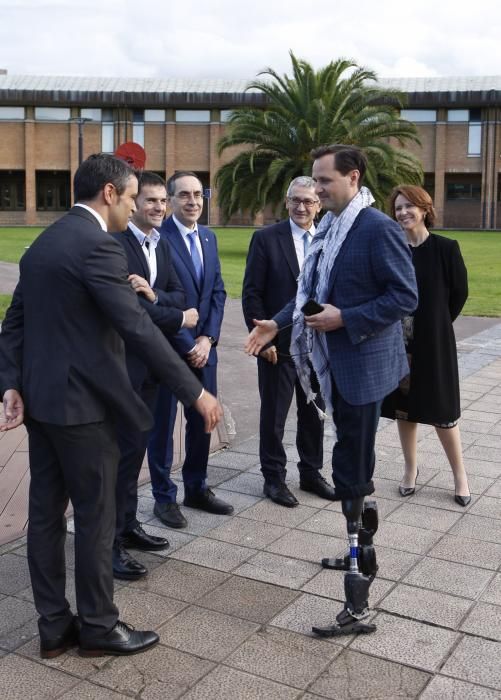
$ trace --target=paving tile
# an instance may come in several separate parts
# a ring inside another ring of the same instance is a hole
[[[104,688],[87,681],[82,681],[70,690],[62,695],[58,696],[58,700],[123,700],[130,699],[130,695],[125,695],[111,691],[109,688]]]
[[[259,458],[257,454],[253,454],[237,453],[232,450],[224,450],[210,455],[209,464],[212,466],[225,467],[238,469],[240,471],[245,469],[259,462]]]
[[[395,588],[378,604],[378,608],[401,616],[454,629],[458,628],[462,620],[472,606],[472,601],[464,598],[455,597],[447,594],[401,584]]]
[[[242,515],[243,517],[286,527],[296,527],[299,523],[303,522],[316,513],[317,509],[301,505],[291,508],[287,508],[279,505],[273,502],[269,499],[264,499],[245,511]]]
[[[484,434],[482,435],[476,435],[474,442],[475,446],[480,446],[501,449],[501,436],[497,435]],[[499,397],[496,397],[500,406],[501,406],[501,402],[499,401]]]
[[[487,490],[485,495],[489,497],[501,498],[501,479],[498,479],[498,481],[492,484],[492,486]]]
[[[483,637],[496,640],[501,641],[501,608],[497,605],[482,602],[475,605],[468,617],[461,626],[462,631]]]
[[[236,444],[232,442],[231,448],[231,452],[243,453],[256,456],[256,459],[258,459],[259,451],[259,446],[260,442],[259,437],[252,437]]]
[[[501,498],[494,498],[484,495],[479,498],[470,509],[469,512],[474,515],[484,516],[484,517],[501,519]]]
[[[428,529],[444,532],[448,531],[461,517],[461,513],[457,513],[447,510],[424,506],[414,503],[405,502],[399,508],[386,517],[386,521],[400,523],[416,527],[422,527],[425,523]]]
[[[256,550],[202,537],[199,537],[172,554],[172,558],[227,572],[231,571],[255,554]]]
[[[467,458],[465,460],[465,468],[468,475],[474,474],[494,479],[499,476],[499,463],[495,461],[495,462],[477,459],[471,460]]]
[[[196,535],[201,535],[229,520],[231,516],[211,514],[197,509],[182,507],[181,509],[188,522],[187,527],[179,534]],[[159,528],[163,528],[161,535],[167,537],[170,543],[169,533],[175,534],[176,531],[162,523],[162,521],[155,516],[149,521],[149,525],[153,525]]]
[[[377,627],[376,632],[368,635],[359,635],[351,645],[350,649],[367,653],[393,661],[410,665],[426,671],[436,671],[450,652],[458,636],[455,632],[415,621],[380,613],[374,620]]]
[[[442,674],[473,683],[501,690],[501,680],[500,647],[499,643],[475,637],[464,636],[441,670]]]
[[[215,666],[211,662],[160,644],[146,653],[115,659],[99,670],[91,679],[94,683],[105,686],[111,690],[131,696],[144,698],[150,700],[170,700],[179,697],[188,690],[202,677]]]
[[[303,636],[292,632],[271,627],[267,627],[253,635],[224,661],[228,665],[250,673],[254,672],[268,679],[291,686],[303,689],[317,677],[334,657],[341,652],[341,648],[330,644],[326,644],[324,640]]]
[[[432,548],[428,554],[429,556],[487,569],[492,569],[496,570],[501,564],[501,544],[496,544],[447,534]]]
[[[481,598],[482,601],[495,604],[501,606],[501,574],[498,574],[490,583],[488,587],[484,592]]]
[[[439,488],[434,488],[430,486],[425,486],[417,492],[412,499],[412,502],[420,505],[424,505],[448,510],[463,514],[467,509],[471,508],[471,505],[466,509],[455,502],[454,497],[454,492]],[[478,497],[474,494],[471,495],[473,505]]]
[[[339,571],[322,569],[318,574],[302,587],[302,590],[309,593],[330,598],[344,602],[345,598],[344,587],[344,573]],[[394,583],[390,581],[376,577],[371,586],[369,602],[373,609],[388,592],[393,587]]]
[[[9,594],[13,594],[26,588],[30,583],[30,579],[27,560],[26,557],[17,555],[13,553],[6,553],[0,557],[0,593]]]
[[[416,586],[472,599],[477,598],[486,586],[492,575],[490,571],[453,562],[434,559],[427,557],[418,563],[410,573],[405,577],[404,582]]]
[[[388,516],[393,511],[400,507],[402,501],[400,498],[400,502],[395,499],[382,498],[373,494],[366,499],[369,500],[375,500],[377,505],[378,515],[380,521]],[[336,501],[328,504],[325,509],[327,511],[334,511],[340,513],[342,512],[341,501]],[[343,536],[346,536],[346,530]]]
[[[237,575],[295,589],[298,589],[319,571],[319,565],[297,559],[281,556],[267,552],[260,552],[232,572]]]
[[[467,448],[464,453],[465,459],[469,461],[478,460],[483,460],[493,462],[499,464],[499,447],[490,447],[478,445],[474,445]]]
[[[137,588],[191,603],[196,601],[209,591],[215,588],[228,578],[227,574],[204,567],[197,566],[170,558],[167,562],[146,577],[131,584],[131,588]]]
[[[240,469],[231,469],[217,466],[209,465],[207,471],[207,480],[208,486],[212,488],[219,485],[224,482],[236,476],[240,473]]]
[[[280,700],[293,700],[301,695],[301,691],[234,669],[220,666],[208,675],[183,697],[183,700],[237,700],[263,700],[267,699]]]
[[[246,619],[254,622],[265,623],[292,602],[300,594],[287,588],[281,587],[250,579],[233,576],[198,601],[198,605],[214,610]]]
[[[242,513],[261,500],[262,496],[258,497],[232,491],[230,496],[227,491],[215,489],[215,493],[224,500],[228,499],[231,500],[231,504],[234,509],[234,515]]]
[[[461,429],[473,433],[491,433],[495,432],[493,429],[493,423],[488,423],[475,420],[471,419],[465,419],[463,415],[460,425]]]
[[[220,487],[224,491],[235,491],[258,497],[263,497],[263,479],[261,475],[248,472],[243,472],[235,477],[224,482]]]
[[[442,537],[441,533],[398,523],[384,521],[379,524],[378,530],[374,538],[374,543],[377,545],[381,544],[387,547],[419,554],[424,554]]]
[[[190,606],[160,628],[159,632],[162,643],[180,650],[214,661],[221,661],[237,647],[248,637],[259,629],[259,625],[248,621],[196,606]]]
[[[38,616],[32,603],[12,597],[5,597],[0,602],[0,648],[8,650],[13,650],[31,639],[38,634],[37,620]]]
[[[0,665],[0,686],[5,700],[50,700],[66,690],[70,689],[78,682],[76,678],[48,666],[37,663],[16,654],[9,654],[2,659]]]
[[[316,512],[305,521],[296,525],[297,529],[317,533],[328,535],[342,539],[347,537],[346,519],[341,512],[328,509],[324,509]]]
[[[346,649],[339,655],[310,687],[311,692],[335,700],[349,700],[366,698],[377,699],[416,698],[427,682],[430,677],[428,673],[383,659],[370,656]]]
[[[299,633],[314,637],[312,630],[312,626],[324,626],[333,624],[337,615],[343,606],[335,600],[304,593],[269,623],[273,626],[290,630]],[[338,645],[345,646],[353,639],[353,635],[330,638],[326,642]]]
[[[177,600],[129,586],[117,592],[114,598],[116,604],[120,611],[120,617],[128,623],[139,629],[155,629],[186,607],[186,603]]]
[[[54,659],[40,661],[40,641],[38,636],[16,649],[16,653],[55,669],[59,670],[80,678],[86,678],[96,673],[97,670],[109,663],[109,657],[104,657],[86,658],[79,656],[75,647],[66,653],[59,656]]]
[[[206,535],[210,538],[258,549],[262,548],[269,544],[283,535],[288,531],[285,527],[257,521],[242,517],[233,517],[227,522],[214,529],[210,530]]]
[[[268,546],[266,550],[274,553],[314,562],[320,564],[322,558],[337,555],[346,549],[346,539],[342,539],[319,534],[296,530],[292,530],[285,535]]]
[[[462,416],[465,421],[473,421],[485,423],[495,423],[499,418],[497,414],[492,412],[482,411],[477,411],[468,409],[463,412]]]
[[[499,700],[499,694],[495,691],[490,690],[484,687],[478,686],[451,678],[436,675],[420,696],[420,700],[459,700],[467,698],[469,700]]]
[[[420,558],[418,555],[377,545],[376,552],[378,567],[378,577],[396,581],[400,580]]]
[[[401,502],[402,498],[398,492],[399,480],[393,480],[375,477],[374,479],[375,491],[373,495],[376,499],[383,498]]]
[[[454,483],[451,471],[440,470],[426,485],[437,488],[447,489],[454,496]],[[468,482],[471,494],[481,494],[493,483],[493,479],[469,473],[468,476]]]
[[[489,518],[467,514],[451,529],[450,533],[459,536],[469,537],[474,539],[485,540],[496,543],[501,544],[501,522],[499,519]]]

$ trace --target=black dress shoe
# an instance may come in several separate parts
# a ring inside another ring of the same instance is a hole
[[[181,511],[177,503],[163,503],[155,502],[154,509],[154,514],[166,525],[173,528],[182,528],[186,527],[188,523]]]
[[[42,659],[52,659],[61,655],[71,648],[78,644],[78,636],[80,627],[77,616],[74,616],[63,634],[53,638],[40,638],[40,655]]]
[[[190,492],[185,493],[184,504],[185,506],[201,510],[215,514],[228,515],[234,512],[233,506],[218,498],[209,488],[203,491],[188,493]]]
[[[335,500],[336,496],[334,487],[327,482],[324,477],[319,474],[312,477],[300,478],[300,489],[304,491],[313,493],[324,499],[331,500]]]
[[[113,566],[113,577],[118,579],[129,580],[136,580],[145,576],[148,572],[146,568],[129,554],[121,544],[115,545],[113,548],[113,554],[112,558]]]
[[[80,642],[79,655],[86,657],[94,657],[106,655],[130,655],[142,652],[156,645],[159,640],[159,636],[155,633],[151,631],[137,631],[123,622],[118,621],[112,630],[102,637],[85,640],[81,638]]]
[[[454,498],[456,503],[463,507],[466,507],[471,501],[471,495],[466,496],[462,496],[455,494]]]
[[[162,550],[169,547],[169,543],[167,539],[151,535],[144,531],[142,526],[139,522],[135,528],[124,535],[122,539],[122,543],[123,547],[128,548],[147,551],[154,550]]]
[[[294,507],[300,504],[284,483],[274,483],[265,481],[263,489],[263,494],[276,503],[286,507]]]

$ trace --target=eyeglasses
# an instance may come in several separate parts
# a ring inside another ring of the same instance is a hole
[[[193,199],[198,200],[202,200],[203,198],[203,193],[201,192],[190,192],[182,191],[173,195],[181,201],[189,201],[193,196]]]
[[[294,206],[296,207],[302,204],[307,208],[311,208],[315,205],[319,203],[319,200],[308,199],[302,199],[298,197],[287,197],[288,201]]]

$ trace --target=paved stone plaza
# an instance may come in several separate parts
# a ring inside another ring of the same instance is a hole
[[[211,700],[350,698],[501,698],[501,323],[459,343],[463,415],[460,427],[473,502],[465,509],[454,503],[452,474],[432,428],[420,428],[418,487],[414,496],[402,500],[397,491],[403,467],[396,426],[383,420],[379,431],[376,489],[381,524],[375,539],[380,572],[370,591],[377,631],[372,635],[325,640],[312,638],[310,626],[331,623],[343,604],[342,573],[322,570],[318,560],[345,550],[345,522],[338,505],[299,491],[293,425],[288,423],[289,484],[301,504],[293,509],[282,508],[263,498],[259,469],[256,413],[251,414],[239,440],[239,430],[231,448],[211,456],[210,481],[217,492],[235,505],[234,517],[214,516],[184,508],[190,525],[183,531],[168,530],[152,515],[153,503],[148,485],[141,488],[140,511],[150,533],[167,535],[172,545],[164,556],[137,554],[151,571],[143,581],[117,586],[116,598],[123,619],[139,628],[155,628],[162,643],[148,653],[127,658],[81,659],[74,650],[49,663],[39,659],[36,619],[29,582],[24,539],[0,547],[0,695],[1,699],[60,698],[103,700],[125,698]],[[326,477],[333,436],[326,436]],[[72,571],[72,536],[68,538],[68,567]],[[69,597],[74,603],[74,586],[70,574]]]

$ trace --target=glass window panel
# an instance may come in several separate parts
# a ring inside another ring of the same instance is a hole
[[[223,122],[227,122],[231,116],[233,112],[233,110],[221,110],[220,115],[220,121]]]
[[[436,122],[436,110],[429,110],[421,109],[423,110],[407,109],[402,109],[400,114],[401,118],[409,121],[416,122]]]
[[[447,120],[450,122],[469,122],[469,110],[465,109],[466,110],[458,109],[449,109],[447,113]]]
[[[25,117],[25,107],[4,106],[0,106],[0,120],[9,120],[16,119],[23,120]]]
[[[107,153],[112,153],[114,150],[114,123],[103,123],[101,129],[101,148],[102,152]]]
[[[468,155],[481,155],[481,132],[482,128],[480,124],[476,124],[470,123],[468,131]]]
[[[99,108],[81,108],[80,112],[80,116],[83,118],[98,122],[102,120],[102,110]]]
[[[210,110],[176,110],[176,122],[210,122]]]
[[[66,121],[70,119],[70,108],[62,107],[35,107],[35,119],[40,120],[62,121]]]
[[[144,110],[134,109],[133,112],[133,122],[138,123],[144,122]]]
[[[133,126],[132,137],[132,141],[144,147],[144,123],[134,123]]]
[[[105,122],[113,122],[114,120],[113,109],[111,108],[103,108],[102,111],[102,121]]]
[[[161,109],[145,109],[144,112],[144,122],[165,122],[165,110]]]

